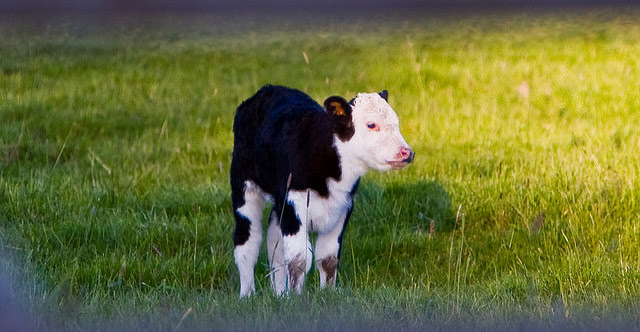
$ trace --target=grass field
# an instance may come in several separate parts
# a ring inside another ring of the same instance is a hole
[[[461,327],[489,329],[523,323],[541,327],[640,326],[640,79],[640,10],[624,8],[495,13],[383,15],[271,19],[237,15],[193,14],[143,16],[42,18],[5,16],[0,21],[0,242],[7,257],[0,269],[18,280],[12,299],[38,328],[68,330],[107,329],[133,325],[142,330],[202,329],[241,330],[376,328],[382,330]],[[335,93],[351,99],[357,92],[389,90],[390,102],[399,116],[404,137],[418,154],[410,168],[389,174],[368,173],[363,180],[343,247],[338,290],[320,290],[314,269],[303,295],[277,299],[270,292],[265,248],[257,265],[257,295],[245,301],[238,298],[239,280],[233,260],[231,207],[228,175],[232,146],[232,120],[235,108],[265,83],[283,84],[303,90],[319,101]]]

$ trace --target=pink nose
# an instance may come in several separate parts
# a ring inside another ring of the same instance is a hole
[[[413,157],[414,155],[413,151],[409,148],[404,147],[400,149],[399,155],[401,156],[402,160],[407,162],[410,163],[413,161]]]

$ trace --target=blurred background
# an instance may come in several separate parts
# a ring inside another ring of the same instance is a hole
[[[394,1],[376,0],[350,0],[346,1],[332,0],[319,1],[305,0],[274,0],[270,1],[244,0],[237,1],[229,0],[109,0],[53,0],[49,1],[35,0],[1,0],[0,9],[10,11],[67,10],[226,10],[230,9],[239,10],[258,10],[271,9],[275,10],[298,9],[353,10],[368,8],[384,8],[389,9],[410,8],[414,9],[423,8],[447,8],[454,9],[477,8],[505,8],[553,6],[575,6],[596,5],[605,6],[618,4],[634,4],[634,0],[398,0]]]

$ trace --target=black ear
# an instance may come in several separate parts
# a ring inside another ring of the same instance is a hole
[[[353,136],[355,131],[353,126],[351,114],[352,110],[351,106],[344,98],[337,96],[331,96],[324,101],[324,107],[330,115],[333,120],[334,126],[334,133],[343,141],[348,141]]]
[[[324,101],[324,107],[331,115],[335,117],[346,116],[350,119],[352,110],[350,104],[343,98],[339,96],[331,96]]]
[[[379,92],[380,97],[381,97],[386,101],[388,101],[388,91],[386,90],[381,91],[383,92]]]

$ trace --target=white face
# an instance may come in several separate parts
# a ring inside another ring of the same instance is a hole
[[[376,169],[383,172],[393,169],[401,169],[412,161],[414,155],[409,146],[405,141],[399,130],[399,122],[395,112],[387,102],[377,93],[359,93],[355,99],[352,108],[352,120],[355,131],[354,135],[348,142],[351,152],[370,168]]]

